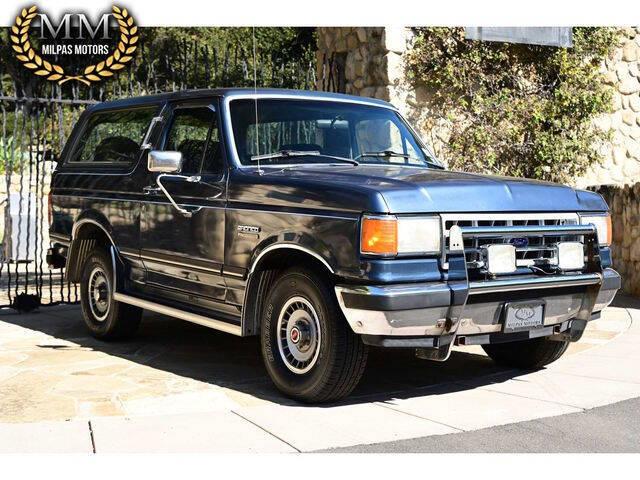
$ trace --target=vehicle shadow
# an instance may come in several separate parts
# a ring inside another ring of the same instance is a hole
[[[161,315],[150,313],[145,315],[138,334],[129,340],[110,343],[97,340],[89,336],[82,322],[80,310],[77,306],[41,308],[39,313],[24,315],[2,313],[0,321],[43,333],[79,346],[184,377],[231,389],[282,405],[300,405],[281,395],[272,384],[263,366],[257,337],[241,338]],[[526,372],[500,368],[476,349],[471,353],[454,351],[447,362],[439,363],[416,359],[413,350],[397,350],[372,348],[364,375],[356,390],[346,399],[328,406],[387,401],[471,389],[484,385],[503,382]],[[69,348],[62,344],[44,342],[37,347],[56,349]]]

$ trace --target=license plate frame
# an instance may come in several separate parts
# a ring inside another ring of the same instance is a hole
[[[544,327],[545,311],[546,303],[542,300],[530,300],[526,301],[507,302],[504,306],[502,318],[502,329],[504,333],[510,333],[533,330],[539,329]],[[518,311],[523,313],[517,316]]]

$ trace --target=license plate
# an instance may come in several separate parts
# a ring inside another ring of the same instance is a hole
[[[532,329],[543,326],[544,316],[544,303],[539,300],[534,302],[527,302],[509,303],[505,304],[504,329],[505,332],[512,332]]]

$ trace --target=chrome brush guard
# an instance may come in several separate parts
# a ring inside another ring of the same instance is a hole
[[[475,295],[515,291],[582,286],[586,287],[578,313],[572,321],[570,330],[564,334],[567,339],[577,340],[581,336],[586,324],[590,320],[603,279],[603,272],[600,259],[596,228],[592,225],[508,225],[504,226],[456,226],[451,229],[447,259],[448,267],[448,285],[452,293],[452,299],[445,322],[445,332],[437,338],[437,344],[432,348],[419,349],[418,355],[422,358],[439,361],[448,360],[469,297]],[[555,237],[582,236],[586,260],[582,271],[574,273],[519,274],[481,280],[470,280],[464,245],[466,239],[497,238],[515,238],[522,237]]]

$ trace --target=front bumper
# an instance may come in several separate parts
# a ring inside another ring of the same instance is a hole
[[[438,337],[447,333],[447,320],[451,309],[455,304],[458,291],[449,283],[438,282],[407,285],[361,286],[338,285],[335,289],[341,309],[354,332],[363,335],[382,338],[365,340],[386,346],[407,346],[414,347],[433,346],[433,339],[418,337]],[[469,297],[464,307],[457,336],[484,336],[488,343],[488,335],[500,333],[502,329],[502,313],[505,303],[521,300],[541,299],[546,301],[544,327],[561,326],[548,334],[557,333],[558,328],[567,330],[567,322],[578,316],[585,294],[585,287],[596,285],[600,287],[591,314],[599,312],[609,305],[620,287],[620,277],[615,270],[608,268],[601,273],[541,277],[532,275],[520,275],[499,280],[469,283]],[[469,339],[466,343],[482,343],[483,338]],[[547,329],[533,333],[547,333]]]

